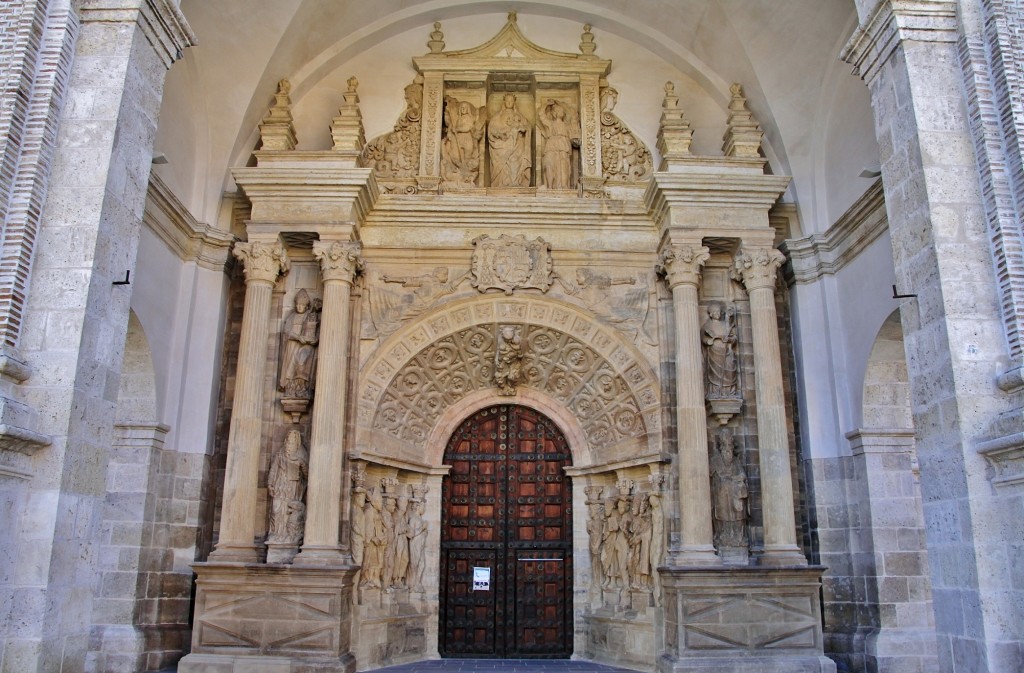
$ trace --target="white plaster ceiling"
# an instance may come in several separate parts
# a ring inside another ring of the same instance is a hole
[[[402,108],[402,88],[414,76],[410,57],[424,53],[433,21],[442,21],[447,50],[476,46],[499,31],[509,10],[517,10],[524,34],[544,47],[576,53],[583,23],[592,24],[600,57],[614,60],[609,81],[621,91],[617,114],[653,147],[665,79],[675,80],[684,108],[696,127],[695,149],[704,153],[719,153],[730,83],[743,83],[751,107],[766,133],[765,147],[772,173],[793,175],[794,182],[785,199],[797,202],[805,232],[823,231],[871,184],[857,174],[878,161],[869,96],[864,85],[837,56],[857,23],[853,0],[289,0],[182,0],[181,7],[200,41],[168,74],[156,147],[170,162],[154,168],[200,221],[217,224],[222,192],[234,189],[229,169],[246,163],[258,138],[257,124],[271,102],[278,79],[290,78],[300,146],[321,148],[348,76],[356,73],[368,137],[389,129]]]

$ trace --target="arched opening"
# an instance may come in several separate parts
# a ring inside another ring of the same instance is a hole
[[[496,405],[475,412],[456,429],[447,443],[443,461],[452,467],[442,486],[439,648],[442,656],[567,658],[573,651],[572,550],[572,487],[564,468],[571,465],[571,452],[566,438],[551,420],[536,410],[516,405]]]

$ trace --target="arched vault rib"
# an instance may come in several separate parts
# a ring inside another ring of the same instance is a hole
[[[546,298],[488,295],[444,306],[403,327],[384,342],[362,369],[359,384],[356,445],[359,452],[425,465],[439,464],[441,452],[430,446],[458,410],[490,403],[516,403],[540,409],[562,420],[562,430],[576,438],[573,448],[575,466],[598,465],[658,454],[661,450],[660,392],[654,370],[637,349],[619,334],[582,309]],[[499,325],[518,326],[523,343],[523,375],[514,396],[501,396],[493,382],[494,356]]]

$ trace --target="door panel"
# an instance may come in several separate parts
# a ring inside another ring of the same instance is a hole
[[[564,437],[549,419],[535,411],[519,406],[497,406],[475,413],[452,434],[443,461],[452,468],[443,485],[441,572],[440,647],[444,656],[507,657],[568,657],[572,650],[572,571],[571,488],[562,468],[570,464],[570,452]],[[490,568],[490,584],[487,590],[473,590],[473,568]]]

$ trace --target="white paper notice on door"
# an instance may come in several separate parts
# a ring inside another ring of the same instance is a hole
[[[487,567],[473,567],[473,591],[486,591],[490,590],[491,569]]]

